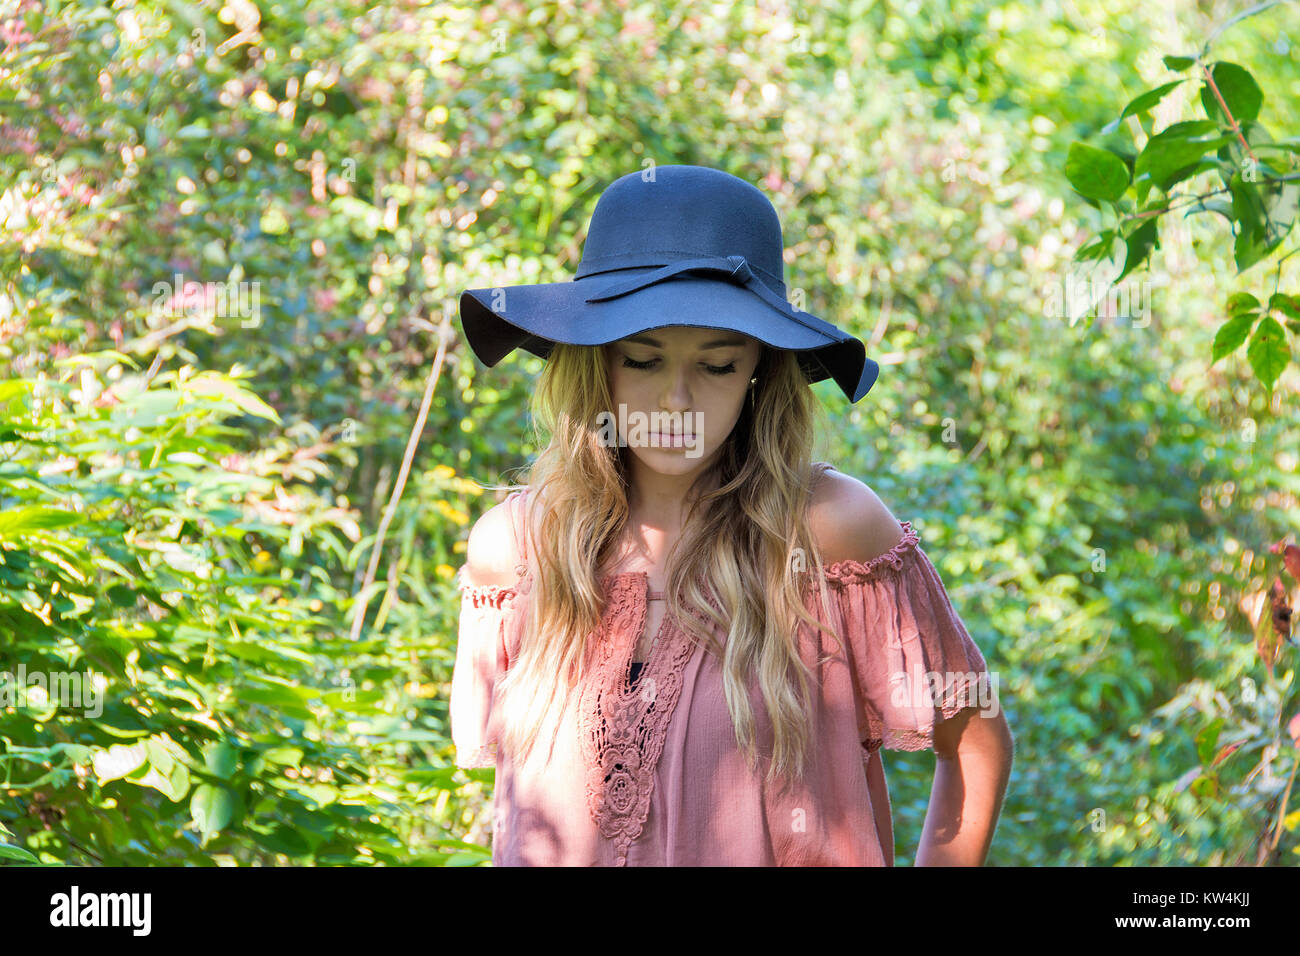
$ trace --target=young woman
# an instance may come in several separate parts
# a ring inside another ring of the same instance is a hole
[[[461,318],[472,348],[488,366],[519,346],[549,359],[534,396],[534,419],[549,437],[524,486],[482,516],[471,531],[461,575],[462,612],[450,710],[458,766],[495,766],[493,861],[498,865],[885,865],[893,862],[892,824],[880,749],[935,749],[937,771],[917,861],[920,865],[980,865],[987,855],[1009,775],[1013,743],[980,651],[962,624],[909,522],[900,523],[866,485],[812,458],[818,404],[809,384],[832,377],[853,402],[865,395],[879,372],[857,339],[785,303],[779,222],[766,196],[737,178],[703,167],[671,166],[618,179],[597,203],[575,282],[465,292]]]

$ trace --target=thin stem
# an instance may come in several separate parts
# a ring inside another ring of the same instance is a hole
[[[1300,759],[1295,759],[1288,780],[1286,787],[1280,801],[1277,819],[1269,849],[1269,855],[1276,850],[1282,832],[1284,828],[1284,820],[1290,796],[1297,771],[1300,766]]]
[[[1245,139],[1237,120],[1233,116],[1212,77],[1211,71],[1201,62],[1201,67],[1207,83],[1213,92],[1221,108],[1227,117],[1243,148],[1254,164],[1259,164]]]
[[[439,379],[450,331],[450,312],[446,310],[439,328],[439,344],[416,421],[409,436],[407,448],[392,492],[379,526],[364,579],[360,587],[361,605],[354,613],[350,637],[353,641],[359,639],[368,601],[367,588],[373,583],[382,552],[384,538],[395,514],[429,410],[436,385]]]

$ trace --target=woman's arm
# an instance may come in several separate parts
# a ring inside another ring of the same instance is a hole
[[[989,714],[972,720],[976,710],[970,707],[934,725],[934,743],[937,765],[931,800],[916,860],[916,865],[982,865],[991,842],[1010,772],[1014,744],[1001,710],[989,708]],[[832,469],[825,472],[815,488],[808,522],[826,564],[848,559],[866,563],[896,547],[903,537],[903,527],[877,495],[863,482]],[[887,798],[877,799],[884,782],[879,753],[867,766],[868,782],[882,840],[886,840],[885,826],[880,822],[882,808],[889,806]],[[892,857],[892,835],[889,848]]]
[[[1014,742],[1001,707],[992,716],[973,707],[960,711],[950,719],[936,724],[934,730],[934,747],[936,766],[930,801],[916,858],[916,866],[983,866],[989,850],[1009,779],[1014,752]]]

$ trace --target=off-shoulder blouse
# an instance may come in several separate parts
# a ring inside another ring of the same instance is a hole
[[[519,765],[498,752],[494,704],[496,685],[518,654],[532,580],[524,552],[515,586],[460,586],[462,604],[449,710],[458,767],[495,767],[492,863],[499,866],[887,865],[863,764],[880,748],[912,751],[933,748],[933,726],[963,709],[990,703],[986,661],[957,615],[910,522],[901,522],[905,535],[891,550],[867,562],[845,560],[824,566],[830,617],[823,608],[810,572],[804,591],[806,609],[841,639],[842,648],[805,622],[799,625],[799,652],[815,677],[809,764],[802,779],[765,783],[766,760],[751,772],[738,745],[724,698],[720,662],[689,639],[668,612],[639,676],[629,666],[647,618],[648,577],[645,572],[616,573],[602,580],[609,599],[595,638],[600,660],[587,681],[566,700],[555,744],[536,746],[533,757]],[[759,754],[770,754],[774,737],[756,677],[749,690]],[[518,524],[524,490],[507,498]]]

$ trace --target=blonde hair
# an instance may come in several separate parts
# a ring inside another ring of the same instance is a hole
[[[830,633],[804,606],[800,575],[791,571],[800,555],[809,555],[824,608],[827,600],[822,564],[806,518],[815,483],[826,466],[812,463],[814,426],[821,407],[800,369],[795,353],[762,347],[752,412],[749,400],[713,466],[699,476],[687,495],[692,501],[678,540],[667,557],[667,611],[690,638],[721,659],[725,698],[738,743],[752,772],[758,756],[746,679],[756,672],[774,735],[767,780],[804,774],[809,744],[807,710],[810,672],[797,651],[798,620]],[[559,708],[593,663],[589,645],[605,611],[601,570],[611,558],[628,518],[626,449],[602,442],[598,415],[613,408],[601,346],[554,345],[531,402],[539,455],[528,470],[527,549],[533,574],[532,599],[518,653],[498,689],[501,714],[499,741],[504,753],[528,758],[544,725],[557,729]],[[684,605],[691,605],[729,635],[724,647]],[[700,582],[709,583],[718,606],[713,607]]]

